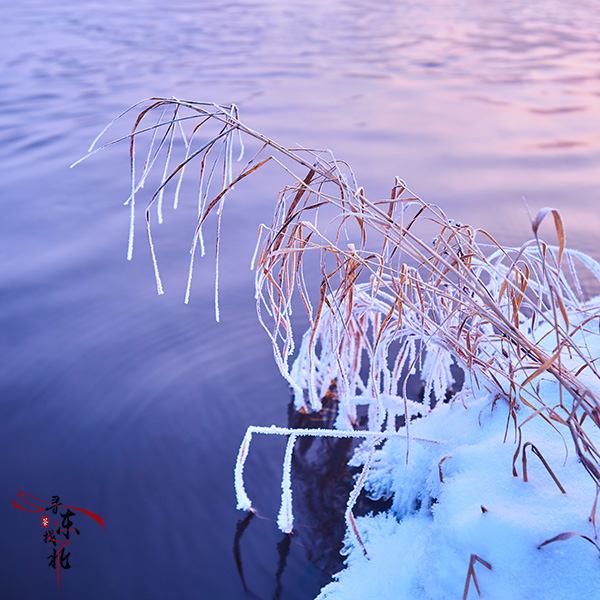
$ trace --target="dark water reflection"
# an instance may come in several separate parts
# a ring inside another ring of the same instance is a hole
[[[106,532],[79,521],[81,535],[72,546],[71,569],[62,576],[60,598],[245,597],[231,548],[238,520],[232,488],[232,470],[238,445],[248,424],[285,424],[288,391],[275,369],[267,340],[256,321],[249,264],[257,223],[268,218],[279,179],[256,179],[225,218],[222,266],[222,323],[215,325],[212,312],[212,264],[199,266],[192,305],[183,306],[190,207],[170,218],[160,246],[167,296],[157,298],[141,229],[134,262],[125,262],[128,165],[124,146],[69,171],[102,126],[128,105],[151,94],[237,103],[249,124],[286,144],[329,148],[352,164],[371,198],[386,195],[395,175],[403,177],[418,195],[442,205],[451,217],[490,229],[500,240],[520,244],[529,234],[521,197],[526,196],[533,210],[551,204],[562,210],[571,244],[598,257],[597,236],[599,225],[600,11],[595,2],[538,1],[493,3],[470,0],[370,4],[365,1],[261,0],[225,3],[192,0],[115,2],[23,0],[0,8],[0,165],[0,429],[0,496],[4,502],[4,560],[0,561],[3,598],[56,597],[55,572],[48,567],[38,517],[12,508],[18,490],[92,510],[105,518]],[[280,439],[254,441],[247,472],[249,493],[266,520],[253,520],[240,542],[247,585],[258,597],[311,598],[324,583],[316,537],[293,538],[282,570],[283,536],[275,528],[283,451]],[[298,505],[299,514],[320,511]]]

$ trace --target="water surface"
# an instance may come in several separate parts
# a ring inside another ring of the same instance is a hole
[[[254,315],[253,274],[247,269],[258,223],[267,218],[282,179],[275,175],[250,182],[225,215],[222,264],[222,320],[215,324],[212,306],[212,261],[199,266],[192,305],[183,306],[190,211],[171,216],[159,241],[167,294],[157,298],[142,228],[133,262],[126,262],[128,161],[125,145],[68,170],[110,118],[141,98],[158,95],[237,103],[247,124],[286,144],[328,148],[349,161],[371,198],[387,195],[396,174],[424,199],[440,204],[450,217],[488,229],[501,241],[518,245],[530,236],[523,196],[533,212],[548,204],[561,209],[571,245],[598,257],[600,127],[600,9],[592,1],[484,2],[471,0],[403,1],[384,6],[364,1],[263,0],[223,3],[206,0],[77,2],[25,0],[1,8],[0,178],[0,394],[0,489],[5,508],[5,552],[0,571],[6,598],[55,597],[57,584],[37,516],[14,509],[9,501],[20,491],[88,509],[105,518],[106,532],[80,520],[81,535],[72,544],[71,569],[61,576],[60,598],[244,598],[232,551],[237,521],[231,475],[238,445],[248,424],[287,424],[288,390],[275,369],[269,344]],[[256,440],[248,467],[249,491],[264,518],[251,522],[239,543],[247,585],[258,598],[312,598],[327,580],[304,535],[293,540],[284,570],[281,561],[282,535],[275,530],[282,448],[278,441]],[[307,517],[298,528],[318,527]]]

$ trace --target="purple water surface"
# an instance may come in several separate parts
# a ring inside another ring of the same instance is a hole
[[[533,211],[552,205],[563,213],[569,245],[599,257],[600,203],[600,10],[596,2],[439,0],[379,3],[362,0],[149,1],[21,1],[0,8],[0,165],[0,457],[0,501],[4,507],[4,549],[0,570],[3,598],[245,598],[232,551],[237,521],[232,472],[238,445],[248,424],[286,425],[289,393],[274,364],[269,343],[256,318],[249,264],[260,220],[267,220],[282,179],[277,175],[251,180],[225,211],[221,265],[221,324],[214,323],[212,296],[213,260],[198,264],[192,304],[183,306],[192,205],[169,217],[158,244],[167,293],[158,298],[142,227],[132,263],[125,261],[128,225],[128,155],[124,144],[69,170],[103,126],[124,108],[144,97],[160,95],[237,104],[246,123],[285,144],[328,148],[351,164],[370,198],[386,196],[397,174],[423,199],[440,204],[448,216],[484,228],[505,243],[520,244],[530,236],[523,196]],[[283,445],[265,439],[254,442],[246,474],[250,494],[265,519],[251,522],[240,543],[247,585],[258,598],[311,599],[328,579],[301,535],[292,542],[286,568],[278,575],[282,535],[276,529]],[[58,494],[62,502],[93,511],[104,518],[106,530],[79,519],[81,534],[72,544],[71,569],[62,573],[59,596],[38,516],[15,509],[10,502],[21,490],[45,499]],[[544,224],[544,233],[552,242],[553,228]],[[318,527],[307,518],[299,527]]]

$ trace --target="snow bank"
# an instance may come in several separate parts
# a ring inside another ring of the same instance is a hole
[[[576,456],[567,428],[559,428],[559,432],[538,416],[523,424],[521,450],[515,463],[519,476],[513,476],[512,465],[517,445],[507,403],[485,391],[465,391],[460,399],[436,407],[430,414],[411,423],[411,436],[439,441],[439,444],[412,442],[407,458],[406,440],[390,439],[375,453],[365,488],[375,497],[393,497],[392,508],[386,513],[356,519],[367,557],[353,535],[345,539],[346,569],[335,576],[335,581],[324,588],[317,600],[363,600],[367,598],[425,600],[463,597],[472,554],[491,565],[491,571],[476,559],[474,569],[482,598],[502,600],[580,598],[597,598],[600,588],[600,551],[589,540],[576,536],[538,547],[563,532],[576,532],[594,540],[595,534],[590,518],[597,487]],[[530,442],[538,449],[567,493],[563,494],[537,456],[527,447],[528,482],[523,481],[522,446]],[[548,380],[543,383],[544,401],[549,405],[559,404],[559,385]],[[586,342],[595,356],[600,356],[599,336],[586,334]],[[369,451],[366,441],[353,458],[354,465],[363,464]],[[600,446],[597,426],[586,431],[594,443]],[[522,406],[518,411],[520,424],[532,413]],[[467,598],[475,598],[478,592],[471,580]]]

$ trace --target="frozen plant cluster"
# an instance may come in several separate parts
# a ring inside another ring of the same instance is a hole
[[[503,247],[487,232],[449,219],[439,207],[420,200],[397,178],[387,199],[370,200],[349,167],[328,151],[285,147],[240,122],[237,107],[153,97],[124,112],[109,127],[137,111],[131,130],[89,153],[128,139],[131,163],[129,259],[132,255],[137,197],[150,180],[153,167],[163,161],[144,215],[159,294],[163,291],[152,234],[153,215],[162,224],[165,189],[173,185],[177,209],[183,179],[196,169],[197,219],[191,231],[189,273],[185,301],[189,300],[196,252],[205,253],[204,228],[212,221],[215,229],[215,317],[219,319],[218,291],[220,234],[225,202],[235,187],[270,163],[288,174],[291,183],[278,193],[271,225],[261,225],[254,260],[257,316],[271,340],[276,364],[293,391],[296,410],[319,413],[325,393],[334,384],[340,401],[334,430],[250,426],[241,445],[234,473],[238,508],[252,511],[242,474],[253,434],[284,435],[288,440],[283,463],[280,529],[293,531],[292,458],[297,438],[307,435],[363,439],[351,462],[361,468],[346,506],[346,568],[320,593],[319,600],[364,598],[422,600],[481,596],[506,600],[596,597],[600,584],[600,561],[596,530],[596,509],[600,477],[600,370],[600,303],[586,300],[579,272],[583,269],[587,283],[600,281],[600,265],[589,257],[568,247],[560,212],[545,207],[531,221],[533,238],[518,248]],[[362,489],[374,497],[393,499],[388,512],[356,519],[353,508]],[[550,246],[539,234],[542,223],[552,218],[556,243]],[[308,326],[297,347],[297,309],[306,316]],[[367,428],[359,426],[358,407],[366,408]],[[243,138],[252,158],[243,163]],[[234,168],[234,145],[239,144],[238,168]]]
[[[534,600],[594,598],[600,588],[600,559],[594,525],[590,520],[598,489],[571,448],[569,452],[561,435],[540,418],[531,419],[522,429],[523,439],[540,450],[566,492],[562,492],[530,447],[520,453],[517,462],[518,477],[511,470],[517,445],[512,432],[505,438],[509,408],[484,389],[468,390],[460,400],[438,406],[429,415],[412,423],[412,435],[441,441],[440,445],[413,444],[406,463],[405,440],[391,439],[375,453],[365,486],[373,497],[392,497],[392,508],[386,513],[357,518],[357,524],[367,555],[350,533],[345,540],[346,568],[321,592],[318,600],[413,599],[477,598],[476,581],[484,599]],[[544,381],[544,399],[559,403],[558,384]],[[354,464],[362,464],[371,450],[364,445],[354,456]],[[476,560],[473,566],[475,579],[467,579],[472,555],[484,560],[491,569]],[[597,333],[589,342],[600,357],[600,338]],[[528,481],[523,481],[522,452],[526,452]],[[523,406],[519,414],[524,420],[534,412]],[[600,442],[596,427],[593,441]],[[559,536],[555,543],[543,544]]]

